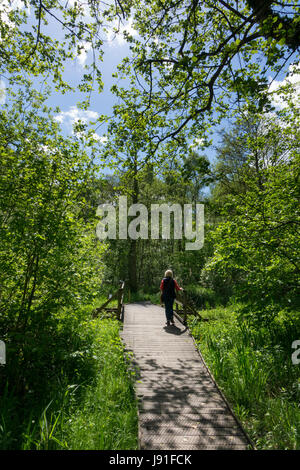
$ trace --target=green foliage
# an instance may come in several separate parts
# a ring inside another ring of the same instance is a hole
[[[111,21],[121,13],[119,5],[106,5],[102,2],[95,2],[91,0],[84,2],[80,1],[63,3],[58,0],[44,1],[22,0],[18,2],[3,1],[0,7],[0,38],[1,42],[0,63],[0,74],[5,74],[11,84],[23,83],[25,74],[35,77],[41,77],[50,78],[56,89],[64,93],[69,92],[74,89],[65,79],[63,72],[67,63],[77,58],[83,52],[93,49],[93,60],[86,63],[84,72],[78,85],[79,90],[86,94],[86,98],[81,105],[86,106],[89,102],[91,90],[96,83],[99,92],[103,87],[99,65],[102,59],[103,36],[99,33],[105,18],[106,23]],[[128,6],[123,8],[123,13],[128,12]],[[57,30],[56,34],[51,33],[51,28]]]
[[[0,139],[1,168],[0,191],[1,199],[0,220],[1,224],[0,243],[0,276],[1,288],[0,307],[1,311],[0,322],[1,339],[6,342],[8,363],[1,369],[0,390],[4,397],[1,404],[3,443],[3,448],[21,448],[26,419],[30,430],[31,408],[36,413],[52,401],[62,401],[68,385],[78,378],[82,382],[94,376],[93,360],[89,356],[84,369],[80,369],[81,354],[77,357],[76,350],[84,343],[78,334],[78,322],[81,317],[79,307],[89,302],[98,295],[102,278],[102,255],[104,247],[95,237],[95,220],[84,220],[82,209],[85,205],[85,181],[90,178],[96,169],[76,138],[63,138],[58,127],[44,103],[44,97],[27,87],[16,95],[12,106],[6,105],[0,112]],[[74,313],[65,321],[59,321],[58,313],[64,308],[74,309]],[[10,424],[10,413],[16,415]],[[44,425],[43,434],[50,436]],[[87,330],[85,342],[90,338]],[[46,422],[47,412],[41,421]]]
[[[137,448],[137,409],[132,382],[124,361],[124,351],[119,335],[119,326],[117,321],[105,321],[94,323],[95,343],[94,356],[98,363],[98,373],[93,384],[87,387],[81,403],[74,406],[69,419],[65,421],[62,430],[63,439],[67,442],[68,449],[84,450],[103,449],[111,450],[115,449],[124,450]]]
[[[199,285],[195,284],[191,284],[184,287],[187,292],[188,296],[193,302],[195,306],[199,309],[203,309],[214,308],[220,305],[225,305],[228,301],[228,296],[225,296],[221,289],[218,289],[216,285],[212,288],[203,287]],[[202,281],[203,285],[205,283]]]
[[[84,223],[80,216],[80,209],[86,203],[83,194],[84,182],[92,173],[93,169],[89,163],[89,159],[75,139],[64,139],[59,133],[58,126],[47,112],[36,114],[43,105],[43,98],[28,91],[25,95],[21,94],[15,101],[13,107],[5,109],[0,113],[1,151],[1,178],[0,183],[1,203],[1,265],[0,274],[2,287],[1,308],[6,322],[24,333],[30,322],[45,321],[52,312],[65,305],[75,304],[80,299],[88,301],[92,290],[99,288],[101,268],[101,248],[94,238],[94,227]],[[26,113],[24,109],[24,98],[28,101]],[[92,257],[95,265],[89,265]]]
[[[276,315],[282,306],[289,308],[296,306],[297,292],[299,281],[298,252],[299,248],[298,237],[299,213],[298,207],[299,195],[299,133],[294,129],[298,129],[298,115],[292,107],[287,107],[276,117],[275,113],[270,119],[257,116],[256,131],[243,136],[245,151],[248,155],[243,164],[235,170],[226,170],[230,176],[230,182],[227,176],[221,176],[214,197],[219,203],[222,219],[216,229],[209,234],[214,246],[214,255],[207,262],[202,274],[210,286],[219,289],[227,285],[231,286],[232,292],[249,305],[242,311],[256,322],[270,322]],[[230,163],[231,154],[224,145],[221,152],[222,166],[217,167],[217,171],[223,172],[224,166],[223,162],[229,154]]]
[[[277,73],[281,69],[283,61],[298,60],[297,49],[299,45],[299,6],[286,2],[264,2],[263,6],[253,2],[244,1],[236,3],[185,0],[180,2],[151,0],[134,2],[132,13],[134,27],[139,34],[130,38],[132,59],[127,56],[119,67],[118,77],[127,79],[128,84],[127,89],[114,85],[113,91],[126,102],[125,112],[129,111],[136,121],[134,127],[136,132],[146,128],[148,133],[147,149],[155,153],[160,146],[175,146],[179,152],[180,147],[187,149],[185,140],[203,137],[207,143],[207,136],[211,126],[230,115],[234,116],[241,104],[258,102],[260,110],[270,107],[267,90],[270,71]],[[127,133],[123,126],[123,134]]]
[[[131,379],[127,372],[122,344],[119,335],[119,323],[114,320],[91,320],[92,305],[80,309],[62,311],[57,314],[51,328],[51,336],[44,334],[39,343],[29,344],[28,356],[32,359],[27,364],[27,388],[25,397],[17,395],[15,390],[9,390],[9,383],[5,388],[0,407],[1,424],[0,429],[0,449],[36,449],[40,450],[63,449],[124,449],[136,447],[137,431],[137,419],[136,406]]]
[[[190,327],[200,349],[218,384],[222,389],[254,442],[259,449],[299,449],[300,414],[299,409],[299,366],[293,365],[291,358],[292,351],[291,344],[300,334],[300,323],[296,312],[287,314],[284,310],[271,327],[254,328],[248,323],[238,321],[239,312],[243,305],[236,304],[227,309],[220,308],[203,312],[205,316],[209,318],[210,322],[200,322],[196,319],[189,318]]]

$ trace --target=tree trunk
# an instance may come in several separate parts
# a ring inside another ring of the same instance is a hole
[[[138,287],[137,276],[137,240],[131,239],[129,241],[129,250],[128,265],[129,287],[131,291],[136,292]],[[134,172],[133,173],[133,184],[132,203],[134,204],[138,203],[139,191],[139,187],[137,177],[137,158],[134,159],[133,168]]]
[[[130,240],[129,255],[128,261],[129,261],[128,269],[129,281],[129,287],[131,291],[136,292],[137,290],[138,285],[137,280],[137,260],[136,245],[137,241],[135,240]]]

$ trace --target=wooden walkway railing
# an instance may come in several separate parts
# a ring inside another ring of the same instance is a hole
[[[96,308],[93,315],[95,317],[99,315],[100,313],[104,311],[108,313],[112,313],[115,314],[116,318],[121,321],[125,320],[124,319],[124,299],[125,283],[124,281],[120,281],[120,286],[116,292],[110,296],[108,300],[99,307]],[[117,300],[118,304],[117,303],[117,307],[108,307],[109,303],[113,301],[113,300]]]
[[[193,304],[193,302],[188,297],[187,293],[184,289],[176,292],[175,305],[175,310],[174,314],[185,326],[187,322],[187,317],[189,314],[194,315],[200,317],[201,320],[206,321],[208,320],[204,318],[199,314],[199,313]]]
[[[98,316],[101,312],[114,313],[117,319],[123,322],[124,320],[124,300],[125,282],[120,280],[120,286],[114,294],[110,295],[109,299],[99,307],[96,308],[93,314],[94,317]],[[207,321],[207,319],[202,317],[194,305],[192,300],[189,297],[187,292],[183,288],[183,290],[176,292],[175,306],[174,310],[174,314],[181,323],[185,325],[187,324],[187,317],[190,313],[190,315],[198,316],[202,321]],[[118,303],[116,307],[108,307],[109,304],[116,299]]]

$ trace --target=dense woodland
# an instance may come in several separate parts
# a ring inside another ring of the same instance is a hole
[[[189,298],[211,320],[204,325],[196,318],[189,318],[189,326],[217,380],[258,448],[267,449],[300,449],[300,398],[299,365],[291,363],[292,343],[300,338],[299,293],[299,80],[299,8],[293,1],[227,2],[159,0],[116,2],[40,0],[3,1],[0,7],[0,78],[5,80],[4,98],[0,107],[0,338],[6,345],[7,364],[0,366],[0,449],[135,449],[137,445],[136,403],[119,336],[120,325],[115,319],[93,318],[91,313],[118,287],[119,279],[126,282],[126,301],[149,299],[159,303],[159,284],[165,269],[172,268],[179,284],[186,289]],[[98,205],[105,203],[116,205],[120,195],[127,195],[129,205],[142,202],[150,211],[151,204],[205,204],[205,238],[202,250],[185,250],[185,239],[149,239],[99,240],[96,235]],[[56,117],[60,109],[49,106],[49,95],[72,93],[76,86],[66,81],[63,69],[85,49],[93,56],[78,80],[77,90],[81,93],[80,109],[87,110],[103,91],[101,61],[105,54],[105,31],[113,27],[116,33],[131,19],[138,34],[124,33],[130,48],[108,85],[115,99],[110,116],[100,115],[93,124],[78,120],[71,135],[65,136]],[[284,75],[281,88],[272,90],[267,78],[272,75],[274,81]],[[215,150],[215,159],[210,158],[209,147]],[[97,134],[103,128],[102,141]]]

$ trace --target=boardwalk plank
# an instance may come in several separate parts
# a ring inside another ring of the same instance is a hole
[[[249,448],[249,441],[234,417],[207,370],[197,351],[188,330],[177,321],[175,326],[166,327],[163,308],[146,303],[126,304],[123,330],[121,334],[125,347],[129,369],[134,372],[136,380],[135,389],[138,399],[139,413],[139,437],[141,449],[162,450],[170,450],[231,449],[244,450]]]

